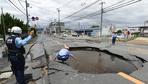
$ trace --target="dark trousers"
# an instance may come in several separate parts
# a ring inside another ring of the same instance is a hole
[[[18,84],[27,84],[25,83],[24,72],[25,63],[25,59],[23,55],[24,54],[15,55],[9,54],[9,58],[12,66],[11,67],[12,70],[16,78],[16,80]]]
[[[115,45],[116,39],[116,37],[113,37],[112,40],[112,44]]]
[[[68,60],[69,56],[68,55],[62,56],[58,55],[57,58],[57,59],[62,61],[63,62]]]

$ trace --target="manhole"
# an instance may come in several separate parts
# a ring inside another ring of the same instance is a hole
[[[119,57],[110,55],[105,53],[92,48],[76,48],[72,49],[71,47],[71,50],[72,54],[78,58],[78,61],[76,61],[72,59],[68,60],[69,65],[73,68],[77,70],[78,70],[79,73],[90,73],[95,74],[110,73],[114,73],[123,72],[128,74],[136,70],[137,69],[136,65],[132,64],[132,62],[128,61],[127,61]]]

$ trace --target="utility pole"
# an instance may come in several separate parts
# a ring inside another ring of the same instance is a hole
[[[78,24],[78,28],[81,29],[81,26],[79,21]]]
[[[101,17],[100,30],[100,38],[102,35],[102,29],[103,17],[104,10],[103,9],[103,4],[106,2],[101,2]]]
[[[29,21],[29,17],[28,12],[29,2],[28,4],[27,0],[25,0],[26,6],[26,18],[27,22],[26,23],[28,29]]]
[[[3,13],[3,8],[1,8],[1,13],[2,11],[1,16],[1,21],[3,29],[3,37],[4,43],[6,39],[5,40],[6,36],[5,38],[6,34],[5,26]]]
[[[61,32],[61,28],[60,21],[60,11],[61,11],[58,7],[57,9],[58,13],[58,17],[59,29],[59,34]]]

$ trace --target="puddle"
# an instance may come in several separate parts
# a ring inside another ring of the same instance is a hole
[[[74,49],[71,51],[73,55],[77,57],[78,58],[78,62],[74,61],[76,60],[70,59],[68,60],[68,64],[73,68],[76,70],[78,70],[79,73],[90,73],[95,74],[110,73],[114,73],[123,72],[129,74],[137,69],[136,65],[132,64],[133,63],[129,61],[125,61],[124,59],[114,56],[112,56],[108,54],[101,52],[101,53],[95,50],[91,51],[93,50],[91,48],[87,48],[87,50],[83,50],[81,47],[80,50],[76,49]]]

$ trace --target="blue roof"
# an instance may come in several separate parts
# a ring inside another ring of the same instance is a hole
[[[89,29],[74,29],[74,31],[88,31],[99,30],[98,28],[93,28]]]

